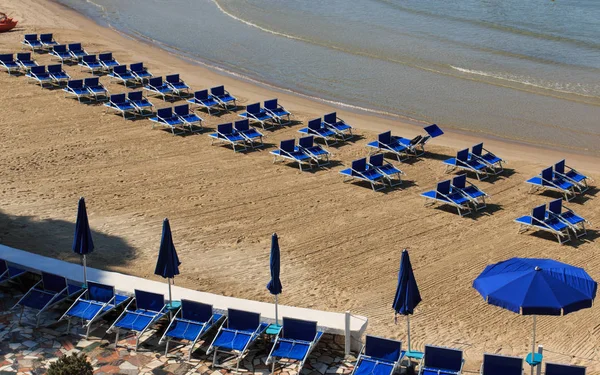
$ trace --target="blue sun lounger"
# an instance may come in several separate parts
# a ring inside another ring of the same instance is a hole
[[[349,177],[344,180],[344,182],[348,182],[357,179],[363,181],[369,182],[374,192],[375,191],[379,191],[386,188],[385,182],[386,178],[385,176],[374,168],[369,168],[367,162],[367,158],[363,158],[352,161],[351,168],[349,168],[340,171],[339,173],[345,176]]]
[[[74,61],[79,61],[85,56],[89,54],[83,49],[81,43],[70,43],[72,44],[68,44],[68,51],[71,55],[73,57]]]
[[[370,168],[374,169],[385,177],[391,187],[395,187],[402,184],[402,175],[405,175],[405,173],[390,163],[385,163],[383,154],[370,155],[368,164]]]
[[[67,82],[71,78],[63,69],[62,64],[55,64],[53,65],[48,65],[47,68],[48,73],[49,73],[53,80],[55,84],[60,85],[63,83]]]
[[[136,91],[127,93],[127,100],[130,104],[134,106],[138,113],[142,116],[150,116],[154,114],[154,105],[146,98],[144,96],[142,91]]]
[[[44,88],[44,84],[49,84],[51,87],[54,83],[54,81],[50,74],[47,71],[45,66],[37,66],[31,68],[29,72],[25,73],[27,77],[32,79],[42,87],[40,88]]]
[[[462,350],[426,345],[425,347],[424,354],[419,366],[419,375],[457,375],[461,374],[464,362]]]
[[[566,165],[565,160],[564,159],[554,164],[554,171],[555,177],[562,178],[573,183],[578,190],[582,193],[586,191],[589,187],[587,182],[588,178],[587,176],[582,174],[576,170]]]
[[[531,229],[534,230],[540,230],[548,232],[554,235],[560,244],[562,244],[570,240],[569,225],[560,220],[559,218],[546,216],[546,205],[544,204],[533,208],[531,215],[526,215],[515,219],[515,222],[519,224],[518,234],[524,233]]]
[[[576,196],[576,188],[574,183],[561,177],[555,176],[552,167],[548,167],[541,171],[540,175],[530,178],[525,182],[532,185],[528,193],[534,193],[538,191],[550,190],[558,192],[564,195],[566,201],[569,201]]]
[[[160,97],[166,101],[166,96],[172,96],[176,95],[173,89],[167,84],[163,81],[162,77],[153,77],[148,80],[148,82],[144,88],[146,90],[150,93]]]
[[[332,112],[324,115],[323,120],[323,126],[330,129],[335,132],[338,137],[342,140],[350,140],[353,136],[352,131],[352,127],[349,125],[342,119],[338,117],[336,112]]]
[[[33,52],[38,51],[43,49],[43,46],[41,42],[38,38],[37,34],[24,34],[24,40],[20,43],[22,43],[23,47],[31,48]]]
[[[127,69],[126,65],[119,65],[112,68],[114,69],[108,75],[108,76],[121,83],[128,87],[128,84],[131,83],[135,86],[138,82],[137,76],[136,78],[131,71]]]
[[[214,99],[218,101],[223,108],[227,111],[237,109],[236,98],[230,94],[227,90],[225,90],[224,86],[218,86],[210,89],[211,95]]]
[[[249,125],[249,119],[244,119],[234,122],[234,129],[246,139],[247,143],[251,145],[252,148],[264,146],[263,139],[263,134],[258,131],[254,128]]]
[[[79,102],[82,102],[82,98],[83,99],[91,100],[91,93],[84,87],[83,80],[69,80],[63,90],[65,93],[65,97],[71,95],[76,97]]]
[[[75,285],[69,284],[66,278],[53,274],[42,272],[40,281],[35,284],[17,303],[13,308],[21,307],[21,312],[19,318],[19,325],[21,322],[22,316],[26,307],[37,311],[36,316],[36,327],[39,326],[40,315],[44,312],[60,302],[66,300],[75,296],[83,290],[80,285]]]
[[[115,346],[117,348],[121,329],[122,330],[134,332],[136,339],[135,351],[137,352],[140,337],[157,322],[166,316],[168,312],[163,295],[155,293],[134,289],[134,297],[127,305],[124,310],[106,332],[109,333],[116,331]],[[135,310],[130,306],[135,302]]]
[[[296,148],[294,139],[289,140],[284,140],[280,142],[279,149],[270,151],[270,152],[274,157],[273,163],[275,163],[281,159],[282,161],[289,160],[287,161],[297,162],[301,172],[303,170],[302,166],[305,164],[308,165],[309,169],[312,169],[312,160],[311,156],[297,149]]]
[[[396,138],[392,136],[391,131],[386,131],[386,132],[379,134],[377,140],[369,143],[368,142],[367,146],[375,150],[375,152],[389,153],[396,155],[397,160],[400,161],[406,159],[408,156],[407,146],[399,142]]]
[[[436,190],[427,191],[420,194],[422,197],[426,198],[425,203],[425,207],[432,206],[437,202],[450,205],[456,208],[460,217],[471,213],[471,209],[469,205],[470,200],[460,193],[451,191],[451,180],[445,180],[437,184]]]
[[[190,87],[182,80],[180,78],[179,74],[170,74],[172,75],[167,75],[165,78],[165,83],[172,89],[175,94],[181,97],[185,94],[189,94]]]
[[[182,104],[173,108],[175,115],[182,121],[184,125],[188,126],[191,132],[197,132],[202,131],[202,123],[203,119],[194,113],[189,110],[189,104]],[[197,126],[197,128],[194,127]]]
[[[330,152],[322,147],[321,145],[315,144],[314,140],[314,136],[307,136],[299,139],[298,144],[297,150],[302,152],[310,156],[315,162],[319,166],[329,165],[330,161]]]
[[[260,104],[259,102],[247,105],[245,112],[238,114],[238,116],[245,118],[253,122],[257,122],[261,125],[263,129],[267,129],[267,125],[269,125],[268,128],[273,128],[275,124],[279,124],[273,119],[273,116],[266,110],[261,108]],[[268,121],[271,124],[267,124]]]
[[[475,173],[477,177],[480,181],[485,179],[489,177],[488,170],[489,166],[486,164],[476,159],[469,159],[469,149],[465,149],[457,152],[457,154],[455,158],[446,159],[443,163],[446,165],[445,173],[449,173],[457,169],[463,170]]]
[[[122,65],[115,59],[114,59],[113,55],[110,51],[105,53],[101,53],[98,55],[98,59],[101,65],[103,66],[104,70],[109,72],[111,71],[117,66]]]
[[[587,235],[585,224],[589,222],[569,208],[562,204],[562,199],[557,199],[548,203],[547,217],[553,217],[558,219],[568,225],[573,232],[577,238]]]
[[[328,147],[330,143],[333,144],[337,143],[336,134],[333,130],[323,126],[320,118],[316,118],[308,121],[307,127],[300,129],[297,131],[305,135],[312,135],[323,140]]]
[[[31,53],[27,52],[28,53],[17,53],[15,62],[20,66],[22,70],[26,72],[27,71],[33,67],[38,66],[37,62],[31,58]]]
[[[85,338],[88,338],[92,324],[105,315],[114,311],[127,301],[130,297],[116,294],[113,286],[88,281],[86,291],[80,295],[58,321],[65,319],[68,321],[67,333],[70,333],[71,319],[77,319],[81,320],[83,326],[86,330]]]
[[[275,367],[277,363],[283,363],[287,366],[293,361],[298,364],[297,372],[300,373],[308,357],[323,335],[323,331],[319,331],[317,327],[317,322],[283,317],[282,327],[275,339],[271,350],[266,360],[266,364],[272,363],[272,368],[271,373],[275,374]]]
[[[547,362],[545,369],[545,375],[586,375],[586,368],[581,366],[577,366],[562,364],[551,363]]]
[[[522,358],[488,354],[483,354],[483,361],[481,366],[480,375],[523,375],[523,360]]]
[[[20,72],[21,70],[21,66],[14,59],[14,58],[13,54],[0,54],[0,67],[6,69],[8,74],[10,75],[14,72]]]
[[[157,110],[157,115],[148,119],[155,123],[166,126],[170,129],[173,135],[180,134],[185,132],[184,126],[184,122],[177,115],[173,113],[173,109],[171,107],[163,108]],[[152,127],[154,128],[154,123]]]
[[[416,156],[422,156],[425,152],[425,145],[432,139],[440,136],[444,134],[441,128],[436,124],[432,124],[425,127],[424,128],[426,134],[421,135],[414,138],[410,140],[405,138],[399,137],[397,139],[408,146],[408,152]]]
[[[399,367],[405,353],[402,349],[402,342],[400,341],[383,338],[367,335],[365,339],[365,344],[362,348],[353,371],[351,375],[392,375]]]
[[[273,99],[269,100],[264,100],[264,109],[270,113],[274,120],[278,122],[281,125],[286,125],[291,123],[291,113],[278,103],[278,99]]]
[[[46,33],[44,34],[40,34],[40,38],[39,39],[42,45],[43,49],[48,50],[50,50],[55,46],[60,44],[53,38],[53,34],[51,33]]]
[[[228,309],[227,316],[221,325],[217,334],[208,349],[207,354],[214,352],[212,366],[221,367],[225,367],[217,362],[217,353],[228,353],[232,359],[237,359],[236,372],[238,372],[241,359],[245,356],[251,346],[267,328],[269,324],[260,322],[260,314],[256,313],[233,309]]]
[[[485,199],[490,197],[475,185],[467,181],[467,174],[463,174],[453,177],[451,184],[451,192],[457,192],[461,194],[470,201],[474,206],[476,210],[478,210],[486,207],[486,203]]]
[[[108,99],[108,91],[100,82],[98,77],[88,78],[84,79],[84,86],[94,98],[97,102],[100,98],[104,100]]]
[[[479,144],[472,146],[470,157],[478,160],[485,164],[487,164],[494,174],[498,174],[503,172],[503,164],[505,161],[501,158],[497,156],[483,147],[483,143],[479,143]]]
[[[78,65],[84,68],[89,69],[92,74],[100,73],[104,71],[104,68],[97,58],[97,56],[95,55],[84,55]]]
[[[59,59],[61,63],[65,63],[74,61],[73,57],[67,49],[67,45],[55,45],[50,52],[50,56],[51,55]]]
[[[0,285],[8,282],[14,280],[23,275],[27,272],[21,268],[9,265],[4,259],[0,259]]]
[[[122,93],[123,94],[114,94],[109,96],[109,100],[104,105],[107,111],[111,109],[122,115],[124,119],[131,119],[136,117],[137,113],[137,109],[131,102],[126,99],[126,94]]]
[[[153,74],[147,70],[142,62],[138,62],[140,63],[136,63],[130,64],[130,69],[132,73],[136,78],[139,82],[143,84],[145,80],[147,80],[153,77]]]
[[[191,343],[188,356],[188,361],[190,360],[196,344],[198,340],[202,337],[224,317],[222,314],[218,314],[213,311],[212,305],[197,302],[188,300],[182,299],[180,309],[177,311],[159,342],[159,344],[165,343],[165,356],[167,356],[170,342],[173,341],[181,342],[186,341]]]
[[[243,150],[247,150],[247,138],[235,130],[232,123],[225,123],[217,126],[217,132],[209,134],[207,135],[212,138],[211,145],[216,142],[222,144],[228,144],[232,146],[234,153],[238,151],[237,147],[239,147]]]
[[[221,112],[221,105],[219,101],[209,95],[208,90],[201,90],[194,92],[193,98],[187,100],[188,103],[193,104],[201,108],[206,109],[209,115],[211,115],[211,111],[216,109],[216,113]]]

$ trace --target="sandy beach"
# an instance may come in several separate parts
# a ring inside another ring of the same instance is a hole
[[[96,249],[88,259],[88,265],[154,279],[153,271],[160,239],[162,218],[169,217],[182,267],[175,284],[218,294],[271,302],[267,289],[270,234],[277,231],[282,249],[282,304],[336,311],[348,310],[369,317],[368,333],[406,340],[405,324],[394,325],[392,304],[401,250],[408,247],[423,300],[411,321],[413,347],[422,348],[425,343],[465,349],[467,370],[478,371],[484,351],[524,357],[531,346],[531,319],[486,304],[470,284],[487,264],[513,257],[547,257],[584,267],[593,278],[600,281],[600,246],[596,243],[599,232],[593,225],[586,238],[561,245],[548,235],[518,233],[514,219],[530,212],[531,208],[560,196],[552,193],[530,195],[524,181],[560,159],[600,181],[600,164],[597,158],[449,131],[429,144],[426,156],[397,164],[408,176],[403,188],[377,194],[363,184],[344,184],[339,171],[353,160],[367,155],[366,144],[384,129],[409,138],[420,133],[423,126],[339,110],[337,114],[356,128],[356,140],[331,147],[333,166],[302,173],[295,165],[275,164],[269,152],[284,139],[299,137],[300,124],[265,132],[266,149],[242,153],[211,144],[208,132],[219,124],[237,119],[237,113],[213,116],[200,112],[209,131],[183,137],[152,126],[149,120],[127,121],[98,105],[83,104],[64,96],[62,90],[42,90],[24,77],[16,77],[0,74],[0,173],[2,184],[0,202],[0,244],[77,262],[70,250],[78,197],[85,196]],[[122,64],[143,61],[154,75],[177,73],[195,90],[223,84],[243,105],[276,97],[301,123],[336,109],[317,102],[230,77],[183,60],[163,50],[102,27],[72,11],[47,0],[0,1],[0,9],[21,22],[13,32],[0,34],[0,53],[20,52],[23,33],[52,32],[59,42],[82,42],[88,53],[111,51]],[[487,209],[470,217],[460,218],[453,209],[424,207],[420,194],[447,177],[442,161],[455,155],[458,147],[469,147],[483,139],[486,147],[509,161],[505,174],[482,182],[469,178],[492,197]],[[600,310],[596,307],[561,317],[539,317],[537,342],[544,345],[546,360],[587,366],[589,374],[600,373]],[[593,223],[600,222],[597,188],[567,205]],[[101,82],[113,93],[131,91],[102,77]],[[64,68],[75,78],[91,77],[77,66]],[[48,65],[50,55],[34,55],[40,64]],[[158,108],[173,105],[158,99],[151,99]]]

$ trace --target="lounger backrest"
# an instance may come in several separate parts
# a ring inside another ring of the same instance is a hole
[[[483,143],[480,143],[473,146],[472,147],[472,154],[477,156],[481,156],[483,151]]]
[[[425,131],[433,138],[443,135],[444,133],[435,123],[424,128]]]
[[[460,350],[426,345],[424,353],[424,367],[449,370],[457,372],[461,369],[463,356],[463,352]]]
[[[31,58],[31,53],[17,53],[17,60],[24,62],[28,62],[32,61]]]
[[[87,284],[87,297],[91,300],[100,302],[107,303],[113,298],[115,294],[114,287],[109,285],[102,284],[94,282],[88,281]]]
[[[63,72],[62,67],[62,65],[58,64],[54,64],[56,65],[48,65],[47,68],[48,72],[51,73],[61,73]]]
[[[98,77],[95,77],[91,78],[86,78],[84,81],[84,85],[88,87],[97,87],[101,84],[99,84],[99,79]]]
[[[208,90],[199,90],[201,91],[196,91],[194,94],[194,98],[200,101],[203,101],[208,99]]]
[[[202,303],[194,301],[182,299],[181,304],[182,307],[181,316],[184,319],[196,322],[208,322],[213,314],[213,309],[212,305]]]
[[[482,375],[523,375],[523,362],[522,358],[515,357],[499,356],[501,355],[484,354],[483,358],[482,371]]]
[[[548,375],[586,375],[586,368],[581,366],[574,366],[562,364],[546,363],[546,369],[545,374]]]
[[[288,339],[306,341],[313,341],[317,334],[317,321],[309,321],[291,318],[283,317],[282,332],[282,337]]]
[[[144,71],[144,67],[142,62],[138,63],[136,63],[130,64],[130,70],[134,72],[139,72]]]
[[[128,99],[134,101],[140,101],[143,99],[143,95],[142,91],[136,91],[134,92],[129,92],[128,95]]]
[[[8,267],[6,261],[4,259],[0,259],[0,275],[7,271]]]
[[[417,145],[423,138],[423,136],[422,135],[418,135],[412,139],[411,140],[409,143],[414,146],[415,145]]]
[[[437,185],[436,192],[443,195],[447,195],[450,193],[451,181],[449,180],[444,180],[446,181],[439,182]]]
[[[53,34],[51,33],[47,33],[45,34],[40,34],[40,41],[47,43],[53,41]]]
[[[83,80],[71,80],[67,82],[67,87],[73,89],[79,89],[83,87]]]
[[[225,95],[225,91],[224,86],[219,86],[211,88],[211,94],[216,96],[220,96]]]
[[[174,107],[174,113],[180,116],[185,116],[189,114],[189,108],[188,104],[184,104],[182,105],[181,105]]]
[[[112,53],[110,52],[106,53],[102,53],[98,55],[98,59],[101,61],[111,61],[113,60]]]
[[[289,140],[285,140],[280,142],[280,149],[283,151],[290,153],[295,151],[295,140],[293,139]]]
[[[398,361],[401,354],[402,346],[402,342],[374,336],[367,335],[365,343],[365,355],[382,360],[394,362]]]
[[[247,119],[241,119],[243,120],[236,121],[234,125],[236,130],[241,131],[246,131],[250,129],[249,120]]]
[[[317,119],[313,119],[308,122],[308,128],[312,130],[319,130],[321,127],[321,119],[319,118],[315,118]]]
[[[553,171],[552,167],[549,167],[542,170],[541,175],[542,179],[546,181],[553,181]]]
[[[259,327],[260,323],[260,313],[249,312],[241,310],[232,309],[228,309],[227,322],[227,327],[230,329],[242,331],[253,332]]]
[[[93,63],[97,62],[97,58],[96,55],[87,55],[82,58],[83,62],[89,63]]]
[[[113,72],[117,74],[123,74],[127,72],[127,68],[126,65],[118,65],[113,68]]]
[[[462,174],[462,175],[455,176],[452,180],[452,185],[457,188],[460,189],[462,189],[466,187],[466,174]]]
[[[545,221],[546,205],[544,204],[534,208],[532,211],[532,217],[537,220],[541,221]]]
[[[24,38],[25,41],[34,42],[38,40],[37,34],[26,34],[25,33]]]
[[[42,275],[42,280],[45,290],[50,291],[57,293],[62,291],[67,287],[67,283],[64,277],[53,274],[42,272],[41,277]]]
[[[551,201],[548,205],[548,211],[549,211],[555,214],[560,215],[562,212],[562,199],[558,199]]]
[[[65,53],[67,50],[67,46],[65,45],[57,45],[53,47],[53,51],[57,52],[58,53]]]
[[[554,166],[554,170],[556,173],[563,174],[565,173],[565,159],[563,159],[555,164]]]
[[[314,137],[312,136],[307,136],[299,139],[298,144],[299,142],[299,146],[306,148],[309,148],[314,146]]]
[[[274,110],[278,109],[278,99],[270,99],[272,100],[268,100],[264,101],[264,108],[268,109],[269,110]]]
[[[13,62],[13,55],[11,54],[1,54],[0,57],[0,61],[5,62]]]
[[[82,49],[81,43],[72,43],[67,45],[70,51],[81,51]]]
[[[126,101],[126,96],[123,92],[122,94],[114,94],[110,96],[110,102],[117,104],[125,103]]]
[[[173,74],[171,75],[167,75],[165,78],[166,82],[173,83],[179,83],[180,81],[179,74]]]
[[[383,144],[387,144],[386,145],[391,143],[392,139],[391,131],[387,131],[378,135],[378,141]]]
[[[384,154],[376,154],[370,156],[369,161],[370,164],[376,167],[380,167],[383,166],[384,162]]]
[[[362,172],[366,171],[367,167],[367,162],[366,158],[362,158],[353,161],[351,166],[352,170],[358,172]]]
[[[137,309],[140,309],[152,311],[159,311],[165,306],[164,299],[164,295],[160,294],[143,291],[135,289],[135,297]]]
[[[336,124],[337,122],[337,114],[336,112],[332,112],[332,113],[325,114],[323,118],[323,121],[329,124]]]
[[[38,75],[46,73],[46,67],[44,66],[34,66],[36,67],[32,67],[30,71],[31,71],[32,74],[37,75]]]
[[[468,149],[464,149],[457,152],[456,160],[457,158],[457,160],[465,162],[468,161],[469,154],[469,150]]]
[[[172,107],[168,107],[166,108],[158,109],[157,112],[157,116],[164,119],[173,117]]]
[[[217,126],[217,131],[221,134],[232,134],[233,132],[233,127],[232,123],[225,123]]]
[[[255,103],[247,105],[246,110],[248,113],[252,114],[256,114],[260,113],[261,110],[260,103]]]
[[[155,78],[150,78],[148,82],[149,85],[155,87],[159,87],[163,85],[163,82],[162,77],[153,77]]]

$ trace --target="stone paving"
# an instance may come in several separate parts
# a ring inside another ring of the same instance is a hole
[[[19,293],[7,288],[0,288],[0,375],[17,374],[45,374],[50,364],[64,354],[85,353],[93,366],[95,374],[121,374],[125,375],[144,374],[162,375],[169,374],[181,375],[194,374],[219,375],[232,372],[224,369],[216,370],[211,368],[213,355],[207,356],[205,351],[214,336],[216,330],[211,331],[192,356],[192,360],[188,361],[187,347],[182,347],[172,343],[167,357],[164,352],[166,346],[157,344],[159,339],[166,328],[166,324],[159,324],[156,329],[146,334],[141,338],[138,352],[121,346],[135,347],[135,338],[121,336],[118,349],[114,346],[115,333],[107,334],[106,330],[117,315],[109,314],[92,329],[88,340],[79,335],[86,333],[77,323],[68,334],[66,321],[56,322],[69,305],[67,301],[42,314],[39,328],[35,328],[35,313],[25,311],[20,325],[18,321],[20,309],[8,311],[18,300],[26,289],[22,287]],[[343,338],[325,334],[309,358],[302,371],[303,375],[319,375],[332,374],[349,375],[353,370],[354,357],[344,358],[343,345]],[[252,351],[240,363],[240,373],[269,374],[271,369],[265,363],[271,344],[268,336],[258,340]],[[296,366],[291,363],[275,371],[282,375],[297,375]]]

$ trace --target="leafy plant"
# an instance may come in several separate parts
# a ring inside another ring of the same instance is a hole
[[[59,360],[51,364],[48,371],[47,375],[93,375],[93,366],[89,363],[85,354],[78,355],[74,353],[71,356],[65,355],[59,358]]]

